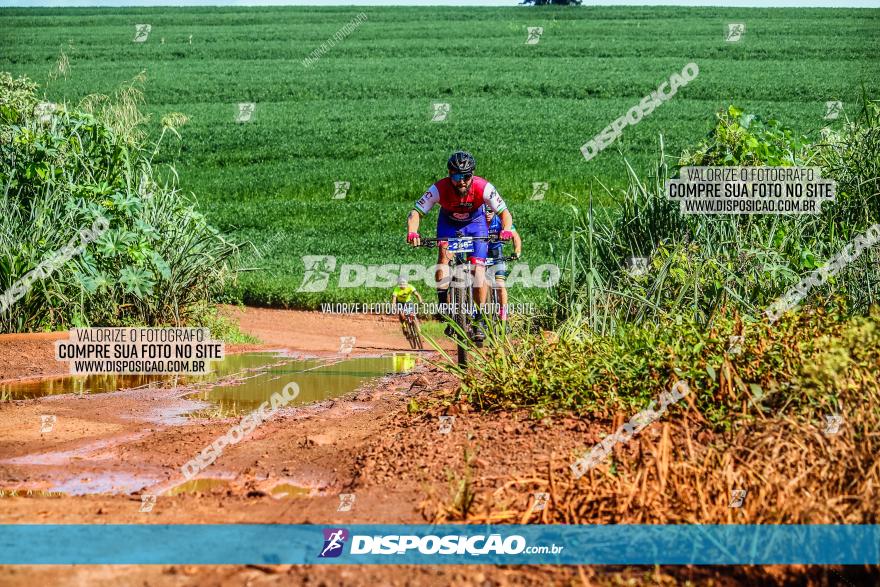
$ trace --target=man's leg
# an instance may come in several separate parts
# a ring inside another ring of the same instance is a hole
[[[473,267],[474,282],[473,287],[473,294],[476,307],[474,310],[473,321],[474,319],[473,336],[475,341],[482,341],[485,337],[483,330],[484,319],[483,314],[485,307],[488,291],[486,284],[486,269],[485,265],[475,263]]]
[[[493,267],[486,269],[486,275],[485,280],[481,287],[483,291],[482,295],[485,300],[489,300],[489,288],[492,287],[493,279]]]
[[[485,265],[474,264],[474,295],[478,308],[482,308],[486,303],[488,295],[488,285],[486,277],[486,269]]]
[[[476,240],[474,244],[474,249],[468,261],[473,265],[473,297],[476,307],[474,313],[474,340],[482,341],[485,337],[481,327],[484,321],[482,312],[486,302],[488,291],[486,285],[486,270],[485,263],[488,256],[488,243],[484,240]],[[463,230],[467,236],[478,237],[488,237],[488,227],[481,211],[475,219]]]
[[[496,290],[496,281],[499,269],[503,264],[500,264],[496,262],[486,268],[486,300],[488,311],[492,316],[498,314],[498,306],[495,298]]]
[[[405,334],[406,330],[405,316],[402,310],[398,310],[398,316],[401,327]]]
[[[450,312],[448,295],[450,282],[450,271],[449,264],[452,259],[452,254],[449,253],[445,243],[441,242],[438,248],[438,259],[435,274],[435,278],[436,288],[441,317],[449,316]],[[437,229],[437,239],[451,238],[455,237],[458,228],[452,224],[448,218],[441,212],[438,218]],[[452,326],[447,326],[445,332],[447,336],[451,336],[453,332]]]
[[[450,312],[448,306],[448,297],[450,278],[449,262],[451,261],[452,255],[447,251],[446,247],[440,247],[435,275],[436,288],[438,300],[440,307],[439,313],[441,317],[449,316]],[[454,332],[451,326],[447,325],[445,332],[446,336],[451,336]]]
[[[449,266],[452,256],[445,247],[439,247],[437,264],[435,274],[436,289],[438,294],[438,299],[440,303],[445,303],[448,291],[450,281],[449,277],[450,271]]]

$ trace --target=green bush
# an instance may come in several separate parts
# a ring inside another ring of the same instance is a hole
[[[729,425],[733,412],[759,414],[763,407],[812,413],[835,407],[842,397],[857,402],[859,388],[880,376],[879,311],[870,312],[880,301],[880,247],[869,248],[825,284],[810,291],[802,312],[793,312],[771,324],[762,313],[793,284],[840,252],[856,236],[880,219],[877,209],[880,130],[877,102],[866,101],[864,114],[821,142],[809,143],[775,123],[741,125],[741,112],[732,108],[722,115],[708,141],[678,161],[683,164],[791,164],[821,166],[822,174],[838,181],[838,197],[816,216],[684,216],[664,195],[665,180],[674,175],[662,156],[657,173],[645,181],[630,168],[630,182],[616,214],[597,219],[590,195],[573,207],[577,224],[567,254],[562,284],[555,289],[556,305],[545,325],[555,329],[553,336],[521,329],[506,337],[491,336],[487,350],[474,352],[468,371],[459,371],[463,391],[483,409],[533,407],[537,413],[564,410],[608,416],[620,411],[633,413],[669,390],[676,379],[687,379],[704,417],[719,425]],[[645,272],[627,271],[625,260],[635,255],[648,258]],[[730,336],[745,336],[742,354],[730,352]]]
[[[867,228],[880,221],[880,120],[878,103],[866,100],[862,115],[820,141],[809,143],[804,136],[796,136],[776,121],[761,122],[756,116],[747,122],[742,112],[733,107],[719,115],[716,127],[695,151],[681,156],[679,165],[818,165],[823,176],[837,181],[836,201],[824,203],[820,215],[684,215],[665,195],[665,182],[678,171],[668,167],[663,151],[656,173],[643,180],[630,168],[629,186],[619,197],[619,209],[595,219],[590,202],[576,208],[577,227],[568,265],[570,270],[557,315],[558,320],[587,310],[593,327],[623,322],[656,319],[665,314],[681,312],[708,327],[718,309],[731,305],[756,317],[808,273],[824,265]],[[875,247],[866,251],[823,286],[812,289],[808,302],[820,305],[834,294],[843,296],[850,311],[863,314],[880,300],[880,258]],[[649,257],[647,274],[633,277],[624,267],[628,257]]]
[[[716,114],[716,124],[707,137],[693,152],[685,150],[680,157],[679,166],[784,166],[809,165],[815,154],[815,149],[806,135],[798,135],[775,119],[765,120],[758,115],[746,114],[740,109],[732,105]]]
[[[676,381],[685,380],[693,394],[690,400],[708,420],[721,427],[729,426],[734,412],[755,416],[784,409],[807,420],[822,420],[819,414],[838,410],[842,401],[858,401],[861,387],[880,378],[880,311],[865,317],[845,318],[845,308],[838,306],[831,312],[819,311],[786,316],[774,324],[744,320],[735,314],[722,314],[710,330],[681,316],[637,325],[623,325],[610,335],[598,335],[584,324],[569,324],[554,337],[524,334],[483,351],[462,379],[462,390],[472,403],[483,409],[535,408],[535,413],[547,414],[560,410],[611,418],[617,411],[632,415],[670,390]],[[732,340],[731,336],[742,336],[741,342]]]
[[[0,262],[0,289],[6,291],[42,263],[53,259],[66,245],[79,246],[78,232],[106,221],[108,229],[97,239],[41,279],[34,280],[25,295],[0,316],[0,332],[18,332],[90,325],[181,324],[196,321],[205,301],[223,287],[238,248],[213,229],[173,182],[158,182],[151,160],[166,132],[176,133],[174,125],[186,122],[180,115],[165,116],[163,134],[154,145],[146,144],[140,127],[146,118],[141,114],[142,95],[135,81],[112,96],[89,96],[77,107],[37,102],[35,85],[23,78],[14,81],[9,73],[0,73]]]

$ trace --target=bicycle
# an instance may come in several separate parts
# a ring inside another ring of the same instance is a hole
[[[519,255],[512,255],[510,256],[504,256],[496,258],[489,257],[486,260],[487,280],[490,267],[497,264],[515,261],[519,259]],[[490,293],[490,297],[489,301],[493,309],[500,309],[500,305],[501,303],[499,293],[499,288],[493,283],[489,283]],[[496,312],[492,314],[498,314]]]
[[[405,323],[404,333],[412,349],[417,350],[424,350],[418,318],[414,308],[411,303],[403,303],[403,307],[400,311],[404,313],[404,325]]]
[[[447,242],[447,252],[454,254],[449,264],[450,274],[452,281],[449,288],[448,304],[452,311],[454,322],[457,326],[456,330],[469,340],[473,341],[477,347],[482,347],[482,341],[474,340],[474,331],[469,321],[474,307],[473,287],[469,286],[473,279],[472,275],[473,265],[467,259],[467,254],[474,252],[474,243],[478,241],[498,242],[497,237],[464,237],[459,232],[459,236],[453,237],[421,239],[420,247],[431,247],[438,246],[440,242]],[[456,337],[457,351],[457,361],[460,366],[465,366],[467,362],[467,348],[463,338]],[[455,279],[456,267],[465,266],[467,275],[472,278],[469,280]]]

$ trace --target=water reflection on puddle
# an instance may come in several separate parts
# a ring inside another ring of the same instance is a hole
[[[296,399],[288,405],[301,405],[340,396],[354,390],[366,380],[387,374],[407,371],[415,366],[415,356],[398,355],[378,358],[357,358],[334,362],[304,361],[291,360],[285,364],[273,366],[254,372],[251,377],[243,381],[209,387],[198,392],[197,398],[214,404],[212,408],[194,413],[200,417],[225,417],[241,415],[255,409],[263,402],[267,401],[274,392],[281,392],[288,383],[294,382],[299,386],[300,392]]]
[[[91,394],[143,387],[166,382],[172,385],[184,385],[214,381],[237,373],[260,368],[279,362],[279,356],[274,353],[242,353],[229,355],[221,361],[212,362],[212,372],[203,376],[165,375],[114,375],[110,374],[69,376],[12,383],[0,384],[0,397],[7,397],[11,399],[24,399],[63,394]]]
[[[209,402],[211,407],[191,413],[193,417],[207,417],[222,418],[241,415],[253,410],[291,382],[297,383],[301,392],[290,405],[301,405],[336,397],[354,390],[367,379],[410,370],[417,364],[415,355],[403,354],[371,358],[294,360],[279,354],[263,352],[234,354],[214,363],[212,373],[203,376],[107,375],[71,376],[0,385],[0,396],[21,399],[63,394],[90,394],[153,386],[190,386],[194,391],[192,398]]]
[[[184,494],[211,493],[217,490],[226,490],[231,488],[231,481],[228,479],[212,478],[197,478],[180,484],[168,490],[165,494],[171,496]],[[285,482],[276,485],[268,492],[276,499],[307,497],[311,494],[311,488],[300,486]]]
[[[229,480],[208,478],[200,478],[187,481],[168,490],[167,494],[172,496],[182,494],[207,493],[211,493],[214,489],[221,488],[228,488],[230,484]]]
[[[113,473],[90,474],[86,476],[69,479],[53,485],[50,491],[63,493],[67,495],[108,494],[130,494],[138,490],[156,483],[158,479],[122,472],[111,472]]]
[[[287,498],[306,497],[310,495],[311,489],[294,485],[287,483],[282,483],[272,488],[271,493],[273,497],[280,498]]]

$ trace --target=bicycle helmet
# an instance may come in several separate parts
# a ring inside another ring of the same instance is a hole
[[[447,166],[450,173],[461,173],[473,175],[476,167],[476,163],[474,157],[469,152],[463,151],[457,151],[448,158]]]

